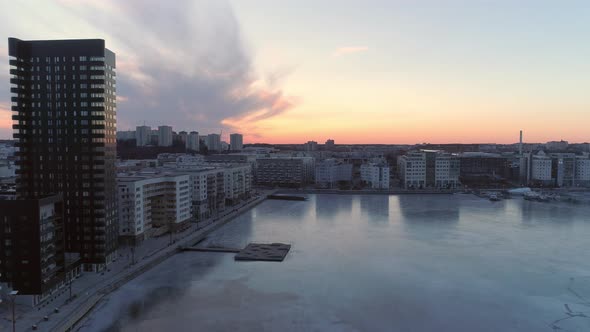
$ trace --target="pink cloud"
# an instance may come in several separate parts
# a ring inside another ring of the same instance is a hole
[[[366,50],[370,49],[366,46],[351,46],[347,47],[341,47],[336,49],[332,54],[335,57],[343,56],[344,55],[362,52],[368,51]]]

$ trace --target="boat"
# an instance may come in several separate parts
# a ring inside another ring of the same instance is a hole
[[[531,192],[526,192],[523,196],[524,199],[527,200],[535,201],[539,200],[540,194],[536,192],[530,191]]]
[[[498,196],[497,194],[490,194],[489,196],[489,200],[492,201],[499,201],[501,200]]]

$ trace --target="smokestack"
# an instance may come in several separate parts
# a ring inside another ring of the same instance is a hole
[[[524,131],[520,130],[520,134],[519,149],[519,153],[522,157],[523,150],[522,152],[523,136],[523,132]]]

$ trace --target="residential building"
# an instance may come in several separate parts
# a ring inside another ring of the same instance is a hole
[[[119,221],[119,234],[121,242],[135,244],[156,233],[158,229],[165,231],[176,230],[181,224],[189,222],[191,215],[191,203],[190,176],[186,174],[169,174],[153,171],[122,174],[117,176]]]
[[[317,150],[318,144],[316,141],[308,141],[308,142],[304,144],[304,151],[312,152]]]
[[[442,189],[454,189],[460,187],[459,175],[460,177],[460,160],[456,154],[440,153],[436,155],[435,166],[435,187]]]
[[[350,182],[352,181],[352,173],[353,165],[349,163],[343,163],[338,161],[334,159],[327,159],[322,161],[315,164],[315,183],[321,187],[329,187],[331,188],[339,182],[341,181]]]
[[[235,133],[230,135],[230,150],[233,151],[241,151],[243,148],[243,136],[244,135]]]
[[[398,157],[398,171],[402,186],[405,189],[421,189],[426,187],[426,153],[416,152],[410,152],[404,155]]]
[[[172,128],[173,127],[164,125],[165,126],[159,126],[158,129],[158,146],[166,147],[174,145],[173,144],[173,135]]]
[[[179,141],[184,145],[186,146],[187,141],[188,137],[188,133],[185,131],[180,131],[177,136]]]
[[[325,143],[325,148],[326,150],[330,150],[334,149],[335,145],[335,141],[332,139],[328,139]]]
[[[187,150],[194,151],[198,152],[200,149],[200,144],[199,133],[195,131],[191,131],[188,135],[185,146]]]
[[[559,141],[550,141],[546,143],[545,144],[545,148],[549,151],[563,151],[567,149],[569,144],[568,141],[561,140]]]
[[[588,153],[581,156],[576,156],[575,175],[575,186],[590,187],[590,157]]]
[[[117,131],[116,134],[116,139],[120,141],[123,141],[136,139],[136,131],[130,130],[126,131]]]
[[[495,153],[471,152],[460,153],[459,160],[460,158],[460,178],[467,180],[475,180],[485,178],[501,178],[506,179],[510,177],[510,164],[508,158]]]
[[[62,195],[58,194],[50,196],[31,199],[9,200],[0,200],[0,255],[0,282],[6,282],[10,288],[19,291],[19,295],[30,295],[32,299],[31,304],[36,305],[61,287],[75,275],[80,274],[79,258],[70,263],[66,261],[64,241],[64,212]]]
[[[141,147],[146,146],[151,144],[151,135],[152,129],[148,126],[137,126],[135,132],[136,146]]]
[[[450,189],[456,188],[461,185],[459,180],[460,172],[460,158],[456,155],[437,150],[422,150],[410,152],[405,155],[398,157],[398,171],[401,181],[402,187],[406,189],[422,189],[427,188]]]
[[[205,143],[209,151],[214,151],[218,152],[222,150],[221,143],[220,135],[218,134],[208,134],[205,139]]]
[[[36,199],[53,193],[62,193],[64,205],[65,252],[80,253],[86,270],[101,270],[117,256],[118,236],[116,198],[115,160],[116,156],[116,89],[115,54],[106,48],[104,39],[25,41],[9,37],[9,61],[10,65],[14,138],[16,139],[17,193],[20,199]]]
[[[309,157],[284,157],[280,158],[258,158],[256,162],[256,182],[259,184],[269,186],[280,186],[299,187],[312,182],[314,174],[314,159]]]
[[[360,169],[361,175],[361,180],[370,185],[372,189],[389,189],[390,185],[390,169],[388,163],[380,162],[369,162],[361,165]]]

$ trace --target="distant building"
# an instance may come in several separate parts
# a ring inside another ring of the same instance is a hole
[[[166,147],[174,145],[173,144],[173,136],[172,127],[170,126],[159,126],[158,129],[158,146]]]
[[[136,139],[136,131],[128,130],[130,131],[117,131],[116,134],[116,139],[122,141],[131,140]]]
[[[230,150],[233,151],[241,151],[243,148],[243,136],[244,135],[235,133],[230,135]]]
[[[205,137],[205,143],[209,151],[218,151],[216,152],[222,151],[220,135],[218,134],[210,134]]]
[[[315,141],[308,141],[308,142],[304,144],[304,150],[309,152],[318,150],[317,149],[318,145],[319,144]]]
[[[177,229],[178,225],[189,221],[191,216],[191,195],[189,184],[189,174],[165,174],[149,172],[140,172],[129,175],[121,175],[117,176],[119,220],[119,235],[122,242],[135,244],[154,234],[157,228],[167,231]]]
[[[351,182],[352,178],[352,164],[339,162],[334,159],[326,159],[326,160],[319,162],[315,164],[315,183],[322,187],[332,187],[341,181]]]
[[[328,150],[332,150],[335,146],[335,141],[332,139],[328,139],[325,143],[325,149]]]
[[[13,177],[17,174],[15,174],[16,169],[14,165],[9,161],[5,159],[0,159],[0,178],[6,178]]]
[[[191,131],[188,135],[185,146],[187,150],[194,151],[198,152],[200,149],[200,142],[199,133],[195,131]]]
[[[575,176],[575,186],[590,187],[590,157],[587,153],[586,155],[576,157]]]
[[[388,164],[384,163],[369,162],[361,165],[360,171],[361,173],[361,180],[365,182],[370,185],[372,189],[389,189],[390,185],[390,169]]]
[[[468,180],[475,180],[488,178],[490,179],[499,178],[506,179],[510,177],[510,164],[508,158],[499,154],[491,153],[471,152],[460,153],[459,160],[460,158],[460,178]]]
[[[569,144],[568,141],[561,140],[559,141],[552,141],[548,142],[545,144],[545,148],[549,151],[563,151],[567,149]]]
[[[398,157],[398,171],[402,184],[405,189],[420,189],[427,188],[450,189],[456,188],[460,186],[460,160],[457,155],[435,150],[422,150],[410,152],[405,155]]]
[[[135,132],[136,146],[141,147],[146,146],[150,144],[151,128],[148,126],[137,126]]]
[[[256,180],[258,184],[269,186],[277,186],[300,187],[312,182],[314,174],[314,162],[313,158],[305,157],[285,157],[283,158],[259,158],[256,162]]]
[[[188,137],[188,133],[185,131],[180,131],[177,135],[179,140],[182,144],[186,146],[186,144]]]
[[[443,189],[454,189],[460,186],[459,175],[460,177],[460,160],[457,155],[453,154],[444,153],[440,153],[436,155],[435,168],[435,187]]]

